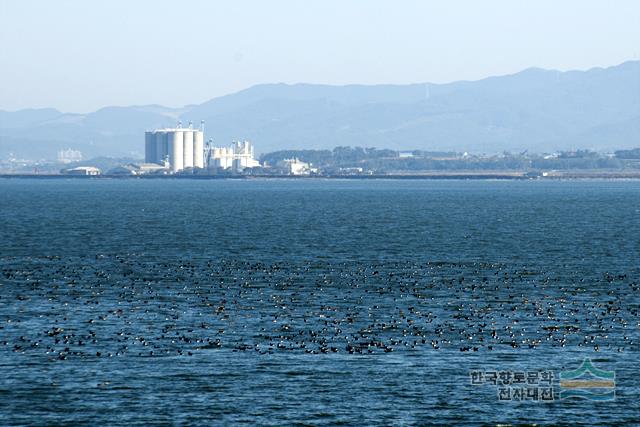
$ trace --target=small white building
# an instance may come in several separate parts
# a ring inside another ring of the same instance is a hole
[[[153,163],[145,163],[137,164],[137,174],[143,174],[163,172],[169,172],[170,166],[168,162],[164,162],[164,165]]]
[[[63,174],[70,175],[79,175],[92,176],[96,176],[101,174],[101,170],[95,167],[87,166],[81,166],[77,167],[68,169],[64,169],[60,172]]]
[[[309,175],[312,173],[317,173],[317,169],[311,167],[310,163],[303,162],[296,158],[286,159],[278,162],[278,166],[286,170],[289,175]]]
[[[109,175],[134,175],[157,174],[167,174],[171,172],[170,166],[167,161],[165,164],[161,165],[154,163],[147,163],[135,164],[133,163],[121,165],[107,171],[106,174]]]

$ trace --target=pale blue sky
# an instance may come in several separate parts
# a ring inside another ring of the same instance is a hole
[[[64,1],[0,0],[0,109],[52,107],[71,112],[86,112],[108,105],[159,104],[170,106],[198,103],[260,83],[301,82],[333,84],[443,82],[512,73],[531,66],[568,70],[612,65],[640,57],[640,1],[542,0],[528,1],[508,0],[386,1],[368,0],[276,1],[166,1],[154,0]]]

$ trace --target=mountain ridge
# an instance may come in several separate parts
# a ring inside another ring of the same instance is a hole
[[[282,149],[331,148],[344,145],[399,149],[451,150],[483,153],[520,150],[543,151],[585,148],[603,151],[640,145],[640,61],[627,61],[611,67],[596,67],[583,71],[556,71],[531,67],[516,73],[477,80],[435,84],[431,83],[362,85],[354,84],[341,86],[303,83],[290,84],[278,83],[260,84],[197,104],[174,108],[158,105],[108,106],[86,114],[64,113],[52,108],[27,109],[11,112],[0,110],[0,157],[6,157],[10,152],[20,157],[54,157],[57,150],[66,147],[77,148],[87,155],[142,156],[144,130],[174,125],[180,119],[185,127],[190,119],[197,127],[202,119],[206,122],[206,138],[213,138],[215,144],[226,145],[234,139],[250,139],[261,153]]]

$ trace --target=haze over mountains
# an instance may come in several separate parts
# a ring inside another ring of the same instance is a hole
[[[180,119],[185,127],[190,120],[198,127],[201,119],[206,121],[205,136],[217,145],[226,145],[236,139],[250,139],[261,153],[283,149],[328,148],[343,145],[398,149],[447,150],[489,153],[526,150],[540,152],[583,148],[601,151],[640,146],[640,61],[630,61],[616,66],[580,71],[559,72],[533,68],[511,75],[487,78],[479,81],[438,84],[332,86],[308,84],[274,84],[258,85],[233,94],[177,109],[158,106],[107,107],[89,114],[62,113],[54,109],[37,109],[12,112],[0,111],[0,157],[6,158],[10,153],[23,158],[53,158],[60,148],[80,149],[86,156],[105,155],[143,157],[144,130],[175,125]]]

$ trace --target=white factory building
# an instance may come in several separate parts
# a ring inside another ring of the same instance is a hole
[[[145,132],[145,162],[165,165],[174,173],[190,168],[204,168],[204,134],[202,129],[196,130],[191,127],[187,128],[168,128]]]
[[[260,163],[254,159],[254,149],[252,144],[248,141],[237,141],[228,147],[213,147],[210,152],[211,158],[210,157],[211,166],[222,169],[231,169],[240,172],[247,168],[259,167]]]

